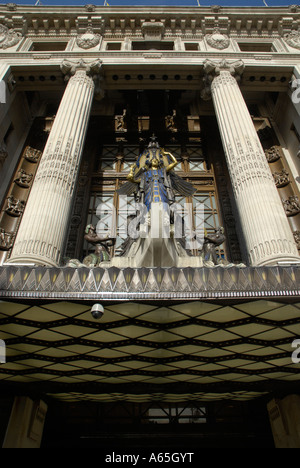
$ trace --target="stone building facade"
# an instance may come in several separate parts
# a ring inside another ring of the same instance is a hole
[[[265,408],[276,446],[300,446],[299,430],[290,415],[299,410],[299,369],[297,350],[299,333],[300,168],[300,6],[273,8],[181,7],[100,7],[89,4],[79,7],[20,6],[10,3],[0,7],[0,249],[0,334],[4,357],[0,369],[2,403],[16,395],[3,446],[40,446],[44,418],[51,420],[43,444],[51,443],[59,405],[67,412],[68,402],[80,408],[81,401],[96,408],[111,407],[110,420],[121,421],[123,412],[133,408],[137,419],[129,419],[136,431],[171,421],[191,423],[198,443],[204,423],[211,422],[214,436],[218,430],[218,412],[223,407],[245,427],[241,408]],[[167,257],[168,243],[143,241],[129,261],[123,254],[127,216],[135,212],[136,197],[131,192],[124,203],[120,195],[132,168],[154,149],[177,160],[174,175],[195,188],[194,195],[177,191],[173,200],[184,211],[193,231],[210,240],[222,227],[223,243],[209,244],[214,255],[206,258],[203,245],[194,247],[178,262],[180,245]],[[97,234],[115,239],[99,257],[87,235],[90,226],[98,226]],[[17,433],[16,420],[29,427],[26,438]],[[261,439],[262,422],[257,422],[254,434],[268,446],[270,439]],[[96,303],[104,311],[99,320],[90,311]],[[168,425],[170,441],[175,434]],[[201,219],[196,217],[201,206]],[[119,404],[116,414],[112,408]]]

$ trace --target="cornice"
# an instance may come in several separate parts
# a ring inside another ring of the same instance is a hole
[[[86,28],[92,27],[95,33],[102,31],[105,35],[114,33],[124,34],[141,33],[142,27],[145,22],[158,22],[162,23],[166,35],[184,34],[188,31],[198,34],[210,34],[217,26],[222,33],[253,35],[275,35],[280,36],[300,27],[300,7],[296,6],[288,7],[241,7],[237,8],[229,7],[159,7],[151,6],[151,11],[146,7],[108,7],[87,5],[83,6],[25,6],[9,4],[0,7],[0,23],[23,34],[61,34],[83,33]]]

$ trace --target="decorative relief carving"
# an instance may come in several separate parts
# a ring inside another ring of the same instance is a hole
[[[283,168],[282,172],[277,172],[273,173],[273,175],[274,181],[277,187],[280,188],[285,186],[290,183],[289,176],[288,172],[284,169]]]
[[[280,159],[281,155],[279,146],[274,146],[265,151],[266,158],[269,163],[275,162]]]
[[[221,33],[219,29],[220,28],[215,28],[212,34],[210,34],[206,36],[206,40],[209,46],[216,49],[221,50],[228,48],[229,44],[230,44],[230,40],[228,36]]]
[[[33,174],[30,174],[26,173],[22,168],[18,173],[18,178],[13,181],[18,185],[23,188],[29,188],[33,178]]]
[[[14,198],[16,197],[10,196],[7,200],[7,204],[6,213],[14,217],[18,217],[23,213],[25,206],[25,201]]]
[[[86,4],[85,7],[86,11],[92,12],[95,11],[95,7],[96,8],[94,4]]]
[[[218,86],[222,83],[222,85],[231,83],[233,77],[238,82],[244,70],[244,63],[242,60],[232,61],[228,61],[224,59],[217,62],[209,60],[205,60],[203,68],[204,70],[204,79],[203,77],[204,87],[201,92],[201,96],[203,100],[209,100],[211,97],[211,85]],[[221,74],[222,71],[230,72],[226,74]],[[214,80],[217,76],[219,79],[218,81]]]
[[[164,24],[161,22],[146,22],[146,21],[141,25],[142,32],[146,41],[158,41],[162,40],[164,34],[165,28]]]
[[[61,68],[62,73],[66,75],[67,79],[68,78],[75,75],[77,71],[83,71],[87,74],[86,75],[90,76],[94,78],[99,74],[102,67],[102,60],[98,59],[98,60],[91,62],[86,62],[83,60],[76,61],[64,60],[63,61],[60,68]]]
[[[2,24],[0,24],[0,49],[6,49],[11,47],[15,45],[21,40],[22,36],[21,32],[17,32],[13,29],[9,29],[5,26]]]
[[[297,245],[298,250],[300,250],[300,231],[298,230],[296,231],[293,232],[293,233],[295,241]]]
[[[172,115],[167,115],[165,118],[165,122],[166,130],[171,132],[176,133],[177,131],[176,125],[175,122],[176,114],[176,110],[173,110],[173,111]]]
[[[14,3],[7,3],[6,6],[9,11],[13,11],[17,10],[17,5]]]
[[[25,149],[24,158],[28,161],[35,164],[36,163],[37,163],[40,158],[42,154],[42,152],[33,148],[29,146],[28,145]]]
[[[115,132],[119,133],[123,133],[127,132],[126,121],[126,109],[124,109],[122,115],[116,115],[115,118]]]
[[[78,36],[77,35],[76,41],[77,45],[81,48],[86,50],[97,46],[100,42],[101,36],[100,34],[96,34],[94,33],[92,28],[88,28],[85,33]]]
[[[294,30],[289,33],[283,35],[285,36],[283,36],[286,43],[290,46],[297,49],[300,49],[300,32],[296,30]]]
[[[283,206],[287,216],[293,216],[299,213],[300,211],[300,204],[299,200],[297,196],[290,196],[288,199],[284,200],[282,200]]]
[[[11,232],[7,232],[2,228],[0,228],[0,250],[2,250],[7,251],[11,249],[13,245],[14,235],[15,234]]]

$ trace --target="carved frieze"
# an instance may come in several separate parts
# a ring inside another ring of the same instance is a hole
[[[14,182],[18,185],[23,188],[29,188],[31,184],[33,178],[33,174],[30,174],[26,173],[22,168],[18,173],[18,177],[16,178]]]
[[[88,28],[85,33],[78,36],[77,36],[76,40],[76,44],[81,48],[86,50],[95,47],[100,43],[101,35],[99,34],[94,33],[92,28]]]
[[[27,146],[25,150],[24,157],[26,160],[32,163],[37,163],[40,158],[42,154],[42,152],[33,148],[29,146]]]
[[[18,44],[22,37],[22,35],[20,32],[16,32],[14,29],[10,29],[5,26],[6,25],[0,24],[0,49],[6,49]]]
[[[300,204],[299,200],[297,196],[290,196],[288,199],[284,200],[282,200],[285,211],[287,216],[293,216],[299,213],[300,211]]]
[[[221,50],[228,48],[229,44],[230,44],[230,40],[228,36],[224,34],[222,34],[218,28],[215,28],[212,34],[206,35],[206,40],[209,46],[216,49]]]
[[[290,46],[297,49],[300,49],[300,35],[299,31],[295,30],[294,30],[289,33],[283,35],[285,36],[283,36],[286,43]]]
[[[293,233],[295,241],[297,245],[297,247],[300,251],[300,231],[298,230],[296,231],[293,232]]]
[[[272,147],[265,151],[266,158],[269,163],[275,162],[280,159],[281,155],[279,146],[272,146]]]
[[[2,228],[0,228],[0,250],[2,250],[7,251],[11,249],[13,245],[14,235],[14,233],[8,232],[7,232]]]
[[[25,202],[22,200],[14,198],[16,197],[10,196],[7,200],[7,204],[6,213],[14,217],[18,217],[23,213],[25,206]]]
[[[282,172],[274,172],[273,175],[274,181],[277,187],[280,188],[285,186],[290,183],[289,176],[288,172],[284,169],[283,168]]]

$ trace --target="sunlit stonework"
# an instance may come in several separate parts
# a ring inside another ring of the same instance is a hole
[[[213,32],[213,33],[206,36],[206,40],[209,46],[216,49],[220,50],[227,49],[230,43],[230,38],[226,35],[222,34],[218,28],[216,28]]]
[[[90,49],[97,46],[100,42],[101,36],[100,34],[95,34],[92,29],[88,29],[85,33],[80,35],[76,38],[76,42],[79,47],[83,49]]]
[[[0,49],[7,49],[19,43],[22,37],[22,34],[12,29],[8,29],[7,27],[2,24],[0,24]]]
[[[288,45],[296,49],[300,49],[300,34],[298,30],[294,30],[289,33],[285,34],[284,37],[285,40]]]
[[[113,0],[97,5],[50,5],[51,1],[35,1],[25,5],[10,3],[0,5],[0,439],[4,448],[96,448],[101,467],[101,449],[116,454],[120,443],[128,461],[135,448],[151,450],[157,462],[168,461],[183,448],[181,458],[200,453],[195,465],[203,464],[202,448],[300,447],[300,301],[300,60],[299,5],[267,7],[268,0],[259,7],[202,6],[202,1],[180,6],[115,6]]]

